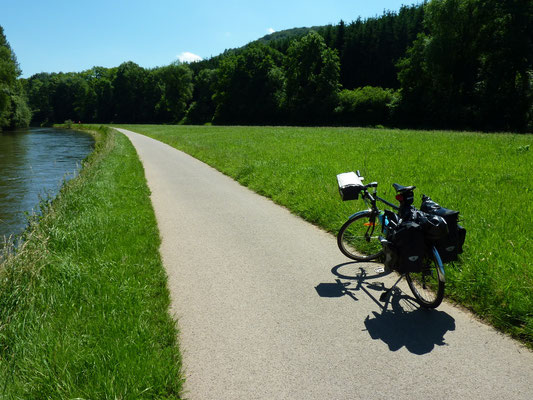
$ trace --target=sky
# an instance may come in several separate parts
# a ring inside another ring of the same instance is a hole
[[[398,11],[402,5],[419,4],[422,0],[241,0],[0,0],[0,23],[22,69],[22,77],[26,78],[41,72],[80,72],[96,66],[115,67],[126,61],[132,61],[145,68],[150,68],[167,65],[177,60],[193,61],[218,55],[226,49],[237,48],[273,32],[291,28],[338,24],[341,19],[348,23],[359,18],[379,17],[385,10]]]

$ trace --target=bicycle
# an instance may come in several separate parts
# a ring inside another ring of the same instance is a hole
[[[369,261],[377,259],[384,255],[384,247],[388,242],[381,234],[386,234],[389,221],[384,211],[377,206],[378,201],[393,209],[401,219],[402,210],[410,207],[413,201],[415,186],[403,186],[395,183],[393,186],[397,193],[396,198],[399,202],[398,206],[382,198],[377,195],[377,181],[358,187],[358,191],[368,208],[351,215],[341,228],[337,236],[337,241],[340,251],[347,257],[357,261]],[[414,296],[420,305],[425,308],[435,308],[440,305],[444,297],[445,281],[445,272],[441,258],[435,246],[428,243],[425,253],[421,270],[417,272],[400,272],[400,277],[394,285],[383,294],[381,300],[384,301],[404,276]],[[362,182],[363,178],[357,170],[357,176]],[[373,189],[372,194],[368,189]]]

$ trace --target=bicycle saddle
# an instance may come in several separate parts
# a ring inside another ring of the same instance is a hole
[[[402,193],[410,191],[412,191],[417,187],[415,186],[405,186],[395,183],[393,183],[393,186],[397,193]]]

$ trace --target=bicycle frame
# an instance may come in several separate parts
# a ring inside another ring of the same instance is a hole
[[[367,185],[363,191],[362,196],[363,200],[368,207],[368,210],[374,214],[378,215],[380,211],[377,205],[377,200],[396,210],[400,207],[382,198],[377,195],[377,184],[372,183],[372,184]],[[347,219],[351,219],[364,213],[368,211],[360,211],[352,215]],[[374,191],[372,194],[368,192],[367,187],[374,187]]]
[[[371,216],[367,231],[365,234],[366,240],[369,241],[374,231],[376,225],[374,221],[373,223],[375,217],[379,215],[380,211],[377,205],[377,200],[396,210],[400,207],[382,198],[377,195],[377,183],[373,182],[365,186],[363,190],[362,195],[363,200],[367,206],[369,210],[361,211],[351,215],[348,220],[358,217],[370,211],[371,212]],[[373,187],[374,189],[373,193],[370,193],[367,189]]]

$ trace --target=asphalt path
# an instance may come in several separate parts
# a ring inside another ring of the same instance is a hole
[[[379,264],[351,262],[340,253],[333,236],[298,218],[285,209],[258,195],[201,162],[160,142],[138,134],[118,129],[130,138],[143,163],[162,239],[161,252],[167,274],[172,303],[171,312],[178,321],[180,342],[186,379],[184,397],[194,400],[223,399],[533,399],[533,353],[460,309],[445,302],[434,311],[420,310],[403,283],[386,305],[378,300],[384,288],[393,285],[396,276],[379,273]]]

